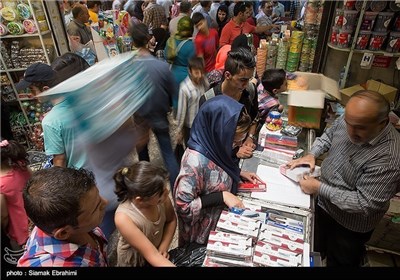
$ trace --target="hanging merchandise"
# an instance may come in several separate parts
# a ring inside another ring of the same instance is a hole
[[[99,22],[92,26],[92,34],[95,33],[93,37],[95,42],[96,53],[99,61],[106,57],[112,57],[121,53],[126,52],[131,50],[131,36],[129,36],[128,31],[130,20],[130,14],[126,11],[108,10],[99,14]],[[97,38],[102,41],[100,43]]]

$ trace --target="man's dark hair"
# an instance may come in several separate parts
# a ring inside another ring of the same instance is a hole
[[[201,8],[202,6],[204,8],[209,6],[210,4],[211,6],[212,1],[207,1],[203,0],[205,1],[200,1]]]
[[[204,15],[202,13],[198,12],[197,12],[193,14],[192,17],[192,21],[194,25],[198,24],[200,21],[205,19]]]
[[[234,7],[233,14],[235,16],[236,16],[241,12],[243,12],[244,13],[248,7],[250,7],[249,3],[242,1],[240,1],[236,3]]]
[[[190,12],[191,8],[191,4],[190,2],[186,0],[187,1],[182,1],[179,8],[180,13],[184,13],[188,14]]]
[[[97,5],[100,9],[102,4],[101,1],[88,1],[87,0],[86,5],[88,9],[94,8],[96,4],[97,4]]]
[[[56,58],[51,64],[51,68],[57,72],[56,78],[54,82],[51,86],[54,86],[66,80],[82,71],[83,71],[90,67],[86,60],[77,54],[70,52],[68,52]]]
[[[85,6],[81,4],[75,4],[73,8],[72,9],[72,14],[74,19],[77,19],[79,15],[83,12],[86,7],[87,6]]]
[[[96,186],[93,174],[83,169],[64,168],[56,166],[48,169],[44,169],[34,172],[23,191],[24,206],[28,216],[36,226],[50,235],[56,229],[68,225],[75,227],[78,226],[78,217],[81,213],[80,205],[82,197],[89,191]]]
[[[254,68],[256,64],[255,59],[251,52],[248,50],[244,48],[238,48],[234,50],[231,50],[228,54],[227,59],[225,63],[225,67],[224,72],[229,71],[232,75],[236,75],[237,74],[241,71],[245,69]]]
[[[150,33],[149,35],[148,27],[143,23],[135,23],[137,24],[132,24],[130,28],[129,29],[129,34],[131,35],[133,44],[136,48],[145,47],[151,38]]]

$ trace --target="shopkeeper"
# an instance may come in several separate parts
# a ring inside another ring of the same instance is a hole
[[[378,92],[362,90],[353,94],[346,105],[345,115],[341,117],[320,137],[316,139],[309,154],[302,158],[289,162],[288,166],[292,168],[301,164],[309,164],[312,171],[315,166],[315,159],[326,152],[330,152],[322,163],[320,180],[311,177],[302,179],[299,183],[303,191],[308,194],[318,194],[318,201],[315,212],[315,250],[321,253],[322,257],[326,256],[328,266],[359,266],[362,262],[365,251],[365,244],[370,238],[374,230],[388,209],[390,200],[400,189],[400,135],[389,121],[390,106],[386,99]]]

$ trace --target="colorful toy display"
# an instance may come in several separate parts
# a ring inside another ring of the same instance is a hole
[[[266,120],[266,128],[272,131],[280,130],[282,128],[283,122],[282,118],[281,117],[281,113],[280,113],[277,111],[270,111]]]

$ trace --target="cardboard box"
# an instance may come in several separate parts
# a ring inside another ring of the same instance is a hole
[[[397,92],[397,88],[396,88],[374,80],[369,80],[366,82],[366,86],[365,88],[360,85],[356,85],[340,90],[342,98],[341,100],[341,104],[346,105],[349,99],[355,92],[366,89],[376,91],[380,93],[390,102],[394,102],[396,97]]]
[[[312,128],[319,129],[320,127],[322,112],[325,103],[325,92],[319,91],[305,90],[307,91],[293,91],[289,93],[288,100],[289,109],[288,112],[288,124],[296,126],[300,126],[304,128]]]
[[[320,127],[322,112],[324,107],[326,94],[340,100],[341,97],[337,81],[318,73],[298,72],[293,72],[298,76],[303,77],[306,81],[308,86],[308,90],[288,90],[288,122],[290,125],[299,126],[306,128],[312,128],[319,129]]]
[[[304,78],[305,78],[308,84],[308,91],[318,92],[326,94],[328,94],[333,97],[339,100],[341,99],[341,97],[339,89],[338,82],[319,73],[301,72],[298,71],[293,73]]]

